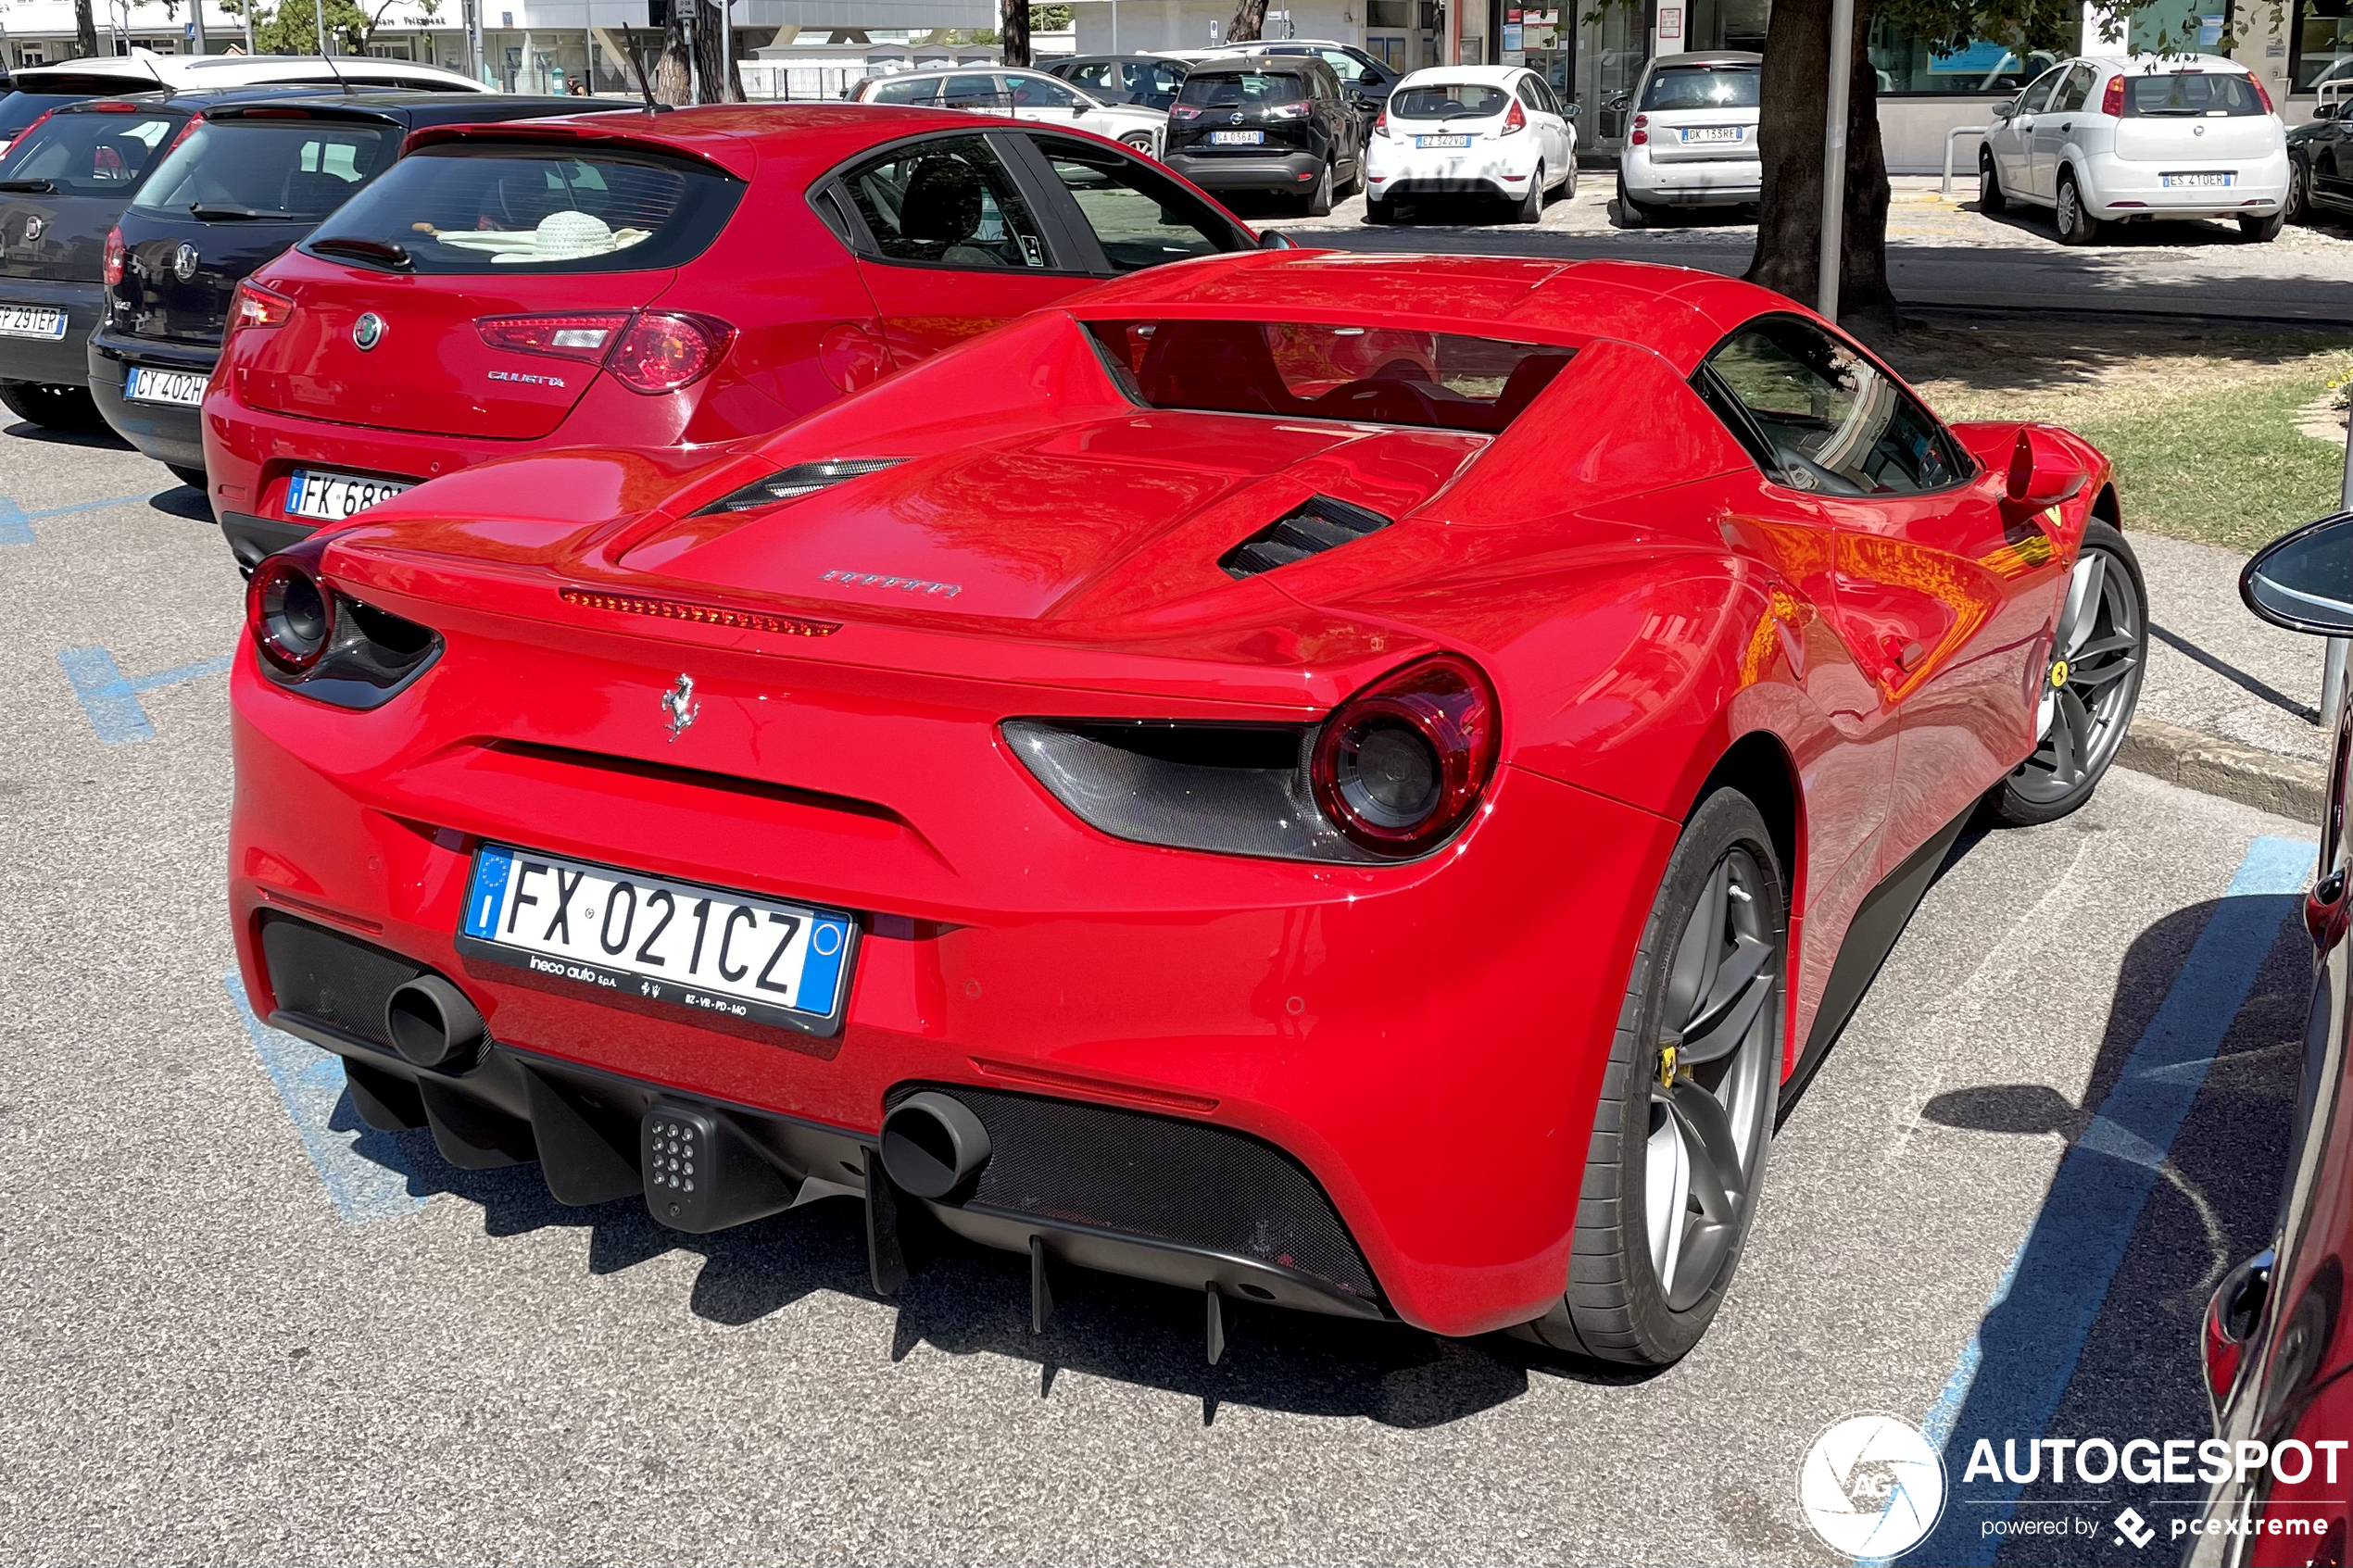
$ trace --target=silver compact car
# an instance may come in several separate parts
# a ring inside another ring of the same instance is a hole
[[[1629,95],[1631,107],[1619,169],[1617,202],[1620,226],[1637,228],[1661,218],[1669,207],[1737,206],[1756,203],[1761,197],[1761,168],[1757,146],[1762,56],[1751,52],[1723,51],[1661,56],[1647,63]]]

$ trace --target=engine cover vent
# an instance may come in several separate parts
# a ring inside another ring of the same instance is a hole
[[[1217,563],[1231,578],[1245,579],[1336,547],[1390,526],[1394,519],[1319,493],[1229,550]]]

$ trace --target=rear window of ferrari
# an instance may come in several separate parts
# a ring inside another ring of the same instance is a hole
[[[1291,322],[1179,320],[1093,321],[1087,325],[1132,397],[1155,408],[1272,415],[1494,433],[1504,430],[1567,364],[1575,352],[1567,346],[1396,328]]]
[[[340,208],[315,232],[306,247],[330,259],[425,274],[634,271],[675,267],[702,253],[723,229],[741,198],[745,182],[693,159],[625,150],[578,150],[560,144],[516,146],[459,144],[427,148],[401,160]]]

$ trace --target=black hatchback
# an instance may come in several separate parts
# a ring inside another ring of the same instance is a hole
[[[581,113],[581,99],[503,97],[464,93],[371,92],[321,95],[314,91],[295,99],[282,97],[217,108],[171,149],[129,203],[105,248],[106,309],[86,347],[87,383],[99,413],[115,431],[190,484],[204,485],[199,408],[223,337],[237,282],[292,245],[396,159],[409,132],[435,124],[487,122]]]
[[[1191,67],[1170,110],[1163,162],[1197,185],[1214,194],[1247,192],[1299,198],[1309,216],[1327,215],[1334,200],[1362,184],[1364,125],[1332,69],[1318,57],[1252,56],[1204,58]]]

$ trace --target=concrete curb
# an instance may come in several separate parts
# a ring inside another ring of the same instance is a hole
[[[2322,820],[2329,773],[2321,764],[2227,741],[2164,721],[2136,716],[2115,759],[2118,764],[2196,791],[2224,797],[2302,822],[2316,824]]]

